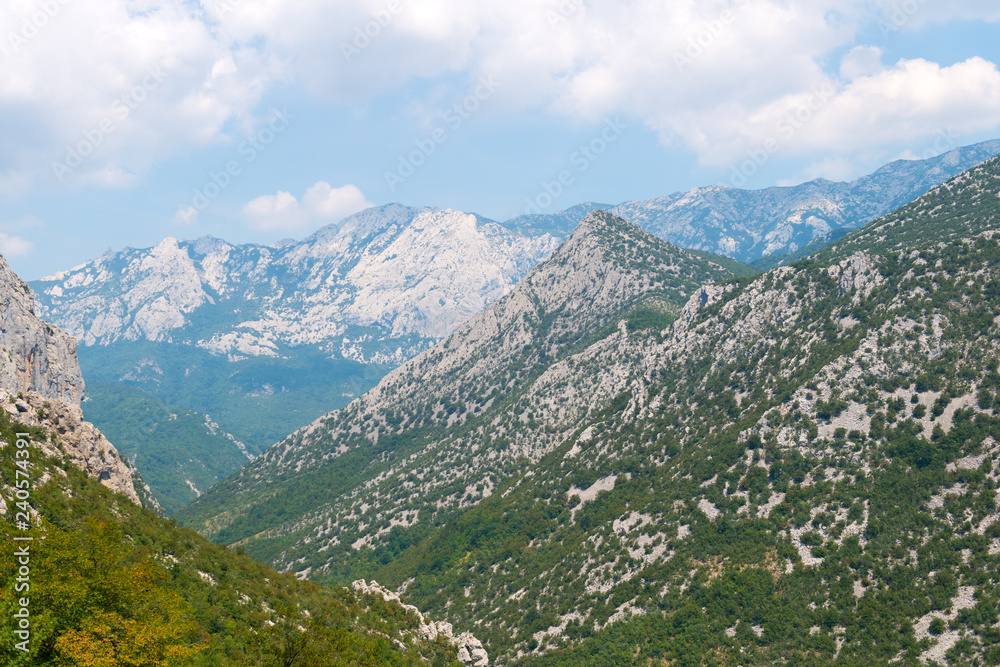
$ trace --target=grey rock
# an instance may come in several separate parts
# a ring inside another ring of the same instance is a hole
[[[460,662],[471,667],[489,667],[488,655],[482,643],[472,633],[466,632],[456,636],[451,623],[430,621],[414,606],[402,602],[399,595],[374,581],[368,582],[362,579],[352,582],[352,589],[363,594],[380,597],[388,602],[394,602],[398,604],[404,609],[416,615],[420,623],[417,633],[423,638],[429,640],[442,636],[458,649],[458,658]]]
[[[135,486],[135,470],[93,424],[85,421],[80,406],[55,399],[48,399],[36,392],[30,391],[19,398],[13,395],[0,393],[0,406],[10,415],[11,419],[27,426],[40,426],[56,436],[56,440],[39,440],[32,443],[47,456],[66,457],[75,466],[113,491],[124,495],[137,505],[143,505]]]
[[[175,342],[195,346],[232,358],[252,356],[278,357],[278,349],[301,345],[318,346],[342,358],[398,364],[421,346],[393,355],[398,344],[388,344],[382,354],[360,351],[373,335],[352,333],[350,327],[375,328],[377,339],[438,338],[448,335],[489,303],[502,297],[539,261],[549,255],[562,239],[551,234],[511,230],[491,221],[457,211],[389,205],[364,211],[320,230],[303,241],[270,246],[234,245],[209,237],[187,242],[168,238],[152,248],[141,250],[127,248],[34,282],[42,312],[79,338],[84,345],[108,345],[121,341]]]
[[[15,422],[28,426],[40,426],[55,438],[32,443],[47,455],[67,458],[76,466],[112,490],[123,494],[136,504],[143,505],[135,485],[139,477],[135,470],[94,426],[84,420],[80,403],[85,388],[78,361],[76,341],[66,333],[38,318],[35,313],[33,296],[27,284],[12,272],[4,258],[0,256],[0,405]],[[156,509],[154,500],[146,503]],[[149,491],[140,481],[140,488]]]
[[[750,263],[763,257],[791,253],[836,231],[857,228],[914,200],[935,186],[1000,153],[1000,139],[953,150],[927,160],[897,160],[868,175],[849,182],[835,182],[820,178],[797,186],[747,190],[723,186],[710,186],[643,201],[631,201],[620,204],[611,211],[663,239],[682,247],[706,251]]]
[[[61,330],[41,321],[35,314],[34,298],[28,285],[12,272],[4,258],[0,255],[0,390],[12,394],[33,391],[47,398],[78,404],[84,392],[84,383],[76,357],[76,341]]]

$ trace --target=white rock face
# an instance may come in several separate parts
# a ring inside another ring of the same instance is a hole
[[[426,639],[431,640],[439,636],[443,636],[458,649],[458,660],[464,664],[473,667],[488,667],[489,663],[487,652],[480,641],[467,631],[455,637],[452,623],[428,621],[424,616],[415,606],[403,603],[398,594],[387,589],[374,581],[369,583],[362,579],[352,582],[353,590],[369,595],[380,597],[389,602],[395,602],[408,611],[415,614],[420,620],[419,634]]]
[[[393,204],[365,211],[321,230],[301,242],[267,247],[250,245],[236,246],[208,237],[190,243],[168,238],[151,249],[108,253],[77,268],[41,279],[36,286],[42,311],[87,345],[136,340],[188,343],[218,354],[238,357],[277,356],[279,346],[317,345],[346,358],[358,358],[355,343],[370,343],[373,333],[350,334],[349,327],[375,328],[379,340],[412,336],[435,339],[448,335],[490,303],[505,295],[530,269],[553,251],[561,239],[550,234],[524,234],[459,211],[409,208]],[[394,348],[380,353],[391,363]]]
[[[36,317],[33,296],[27,284],[12,272],[4,258],[0,255],[0,390],[10,394],[33,391],[47,398],[62,400],[71,403],[78,403],[83,396],[84,382],[76,359],[76,341],[64,332],[43,322]]]

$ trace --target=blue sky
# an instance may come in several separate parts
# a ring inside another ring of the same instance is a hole
[[[920,157],[1000,136],[1000,8],[995,1],[648,0],[376,0],[355,2],[254,0],[4,0],[0,14],[0,250],[19,274],[31,280],[93,258],[108,248],[151,246],[164,237],[195,238],[207,233],[233,242],[268,242],[304,236],[366,206],[395,202],[460,209],[503,220],[532,207],[553,212],[583,201],[616,203],[714,184],[758,188],[824,177],[841,181],[864,174],[893,159]]]

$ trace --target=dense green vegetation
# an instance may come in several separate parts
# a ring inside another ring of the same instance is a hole
[[[488,351],[471,353],[468,365],[489,373],[464,375],[446,356],[449,345],[465,350],[462,339],[446,343],[398,381],[390,399],[350,407],[326,421],[313,439],[296,436],[270,459],[227,481],[185,515],[268,562],[294,563],[322,581],[344,581],[362,575],[403,590],[423,608],[438,610],[458,627],[475,627],[495,663],[517,665],[757,665],[1000,664],[1000,505],[1000,244],[994,234],[1000,160],[994,160],[801,263],[706,289],[681,312],[683,290],[654,288],[598,317],[586,310],[524,309],[524,328],[505,331]],[[616,229],[603,238],[612,269],[586,274],[598,286],[616,273],[655,286],[648,269],[669,264],[645,238]],[[507,336],[530,341],[499,360]],[[410,386],[432,387],[411,403],[398,398]],[[567,417],[581,402],[589,402],[579,422]],[[450,370],[436,379],[436,362]]]
[[[10,422],[5,411],[0,410],[0,480],[7,511],[0,523],[0,660],[4,665],[135,666],[185,665],[221,667],[227,665],[303,666],[344,665],[455,665],[455,648],[443,640],[425,641],[415,636],[418,618],[398,605],[338,587],[324,587],[277,572],[138,507],[110,491],[65,461],[49,458],[33,446],[29,448],[31,487],[29,505],[37,514],[29,532],[15,527],[15,436],[23,428]],[[17,568],[13,535],[34,537],[30,547],[30,591],[15,593]],[[29,595],[32,636],[28,654],[14,648],[17,599]],[[32,428],[32,440],[47,439],[49,434]]]
[[[122,384],[87,383],[88,398],[82,405],[86,419],[97,425],[121,454],[141,470],[143,478],[166,513],[170,515],[198,496],[194,488],[201,492],[248,463],[248,455],[258,455],[261,450],[257,447],[239,442],[242,448],[204,415],[162,403],[140,388]]]
[[[114,397],[100,395],[112,385],[122,383],[137,387],[167,406],[175,406],[210,417],[224,429],[258,452],[328,411],[342,406],[375,384],[387,369],[329,357],[318,351],[308,354],[301,351],[289,358],[251,357],[232,364],[228,359],[188,345],[144,342],[117,343],[114,348],[88,346],[79,348],[81,368],[88,383],[88,394],[105,404]],[[103,431],[110,424],[94,422]]]
[[[330,410],[346,405],[350,400],[375,384],[388,368],[329,358],[320,353],[298,352],[289,359],[249,358],[232,364],[227,359],[187,345],[138,342],[117,344],[113,349],[99,346],[81,347],[79,352],[81,367],[87,380],[87,399],[82,405],[86,418],[103,431],[125,457],[133,461],[165,511],[171,515],[203,492],[241,467],[249,461],[233,439],[245,445],[246,452],[255,457],[279,439]]]

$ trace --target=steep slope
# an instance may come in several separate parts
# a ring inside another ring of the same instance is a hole
[[[48,428],[53,434],[52,441],[41,445],[49,455],[65,455],[76,465],[111,489],[124,494],[135,503],[157,507],[136,471],[92,424],[85,422],[79,404],[84,391],[84,384],[77,358],[76,342],[71,336],[41,320],[35,315],[33,294],[27,284],[11,271],[5,259],[0,255],[0,416],[12,415],[23,424]]]
[[[965,147],[957,148],[937,157],[924,160],[899,160],[884,166],[872,174],[848,183],[819,179],[791,187],[774,187],[761,190],[748,190],[719,186],[705,187],[646,201],[622,203],[611,211],[659,237],[682,247],[699,249],[751,263],[763,257],[793,253],[813,241],[841,229],[859,227],[912,201],[946,180],[1000,153],[1000,139]]]
[[[359,581],[351,589],[319,587],[276,572],[213,544],[140,506],[141,481],[113,447],[92,425],[84,421],[75,399],[84,389],[71,337],[33,316],[31,293],[0,258],[0,302],[2,310],[0,395],[0,582],[0,659],[4,665],[202,665],[216,667],[256,664],[309,665],[484,665],[489,661],[480,643],[467,633],[454,637],[450,624],[433,622],[377,585]]]
[[[388,562],[377,576],[456,622],[476,623],[497,664],[579,665],[704,664],[707,655],[718,664],[767,665],[783,662],[806,664],[995,664],[1000,658],[997,606],[1000,601],[1000,513],[996,493],[1000,450],[1000,230],[968,227],[968,220],[988,221],[998,192],[992,163],[961,177],[960,183],[916,202],[906,227],[920,249],[898,243],[875,223],[868,237],[881,254],[856,252],[840,260],[777,269],[749,282],[703,287],[675,323],[658,334],[624,327],[571,359],[585,372],[564,377],[569,386],[596,386],[614,379],[625,389],[611,405],[581,422],[572,436],[484,501]],[[535,404],[538,425],[521,434],[544,431],[552,413]]]
[[[1000,226],[1000,156],[987,161],[947,181],[916,201],[874,222],[863,229],[853,233],[813,256],[816,261],[827,262],[845,257],[862,249],[883,254],[891,254],[935,244],[952,242],[960,238],[968,238]]]
[[[40,321],[35,313],[34,297],[28,285],[11,271],[5,259],[0,255],[0,346],[4,353],[0,353],[0,390],[10,394],[33,391],[47,397],[77,404],[83,395],[84,383],[76,358],[76,341],[70,336]]]
[[[548,363],[517,367],[498,340],[491,357],[480,356],[462,338],[507,304],[506,322],[524,321],[538,311],[520,293],[536,275],[558,296],[567,284],[587,284],[588,264],[560,263],[561,251],[513,293],[448,340],[390,376],[380,390],[294,437],[200,501],[229,496],[197,518],[220,539],[241,541],[254,553],[315,578],[341,579],[362,568],[458,625],[475,626],[496,664],[566,665],[731,664],[994,664],[1000,661],[1000,505],[1000,229],[987,228],[998,191],[992,162],[914,203],[898,243],[878,222],[852,240],[851,255],[775,269],[759,277],[698,288],[673,323],[591,296],[575,316],[601,324],[601,328]],[[629,244],[614,272],[640,276],[658,265],[655,242]],[[415,428],[428,419],[422,405],[451,420],[432,447],[424,447]],[[514,339],[539,355],[553,348],[545,328]],[[491,391],[508,375],[534,379],[512,397]],[[515,456],[506,474],[494,463]],[[566,271],[558,281],[546,279],[560,267]]]
[[[489,663],[480,643],[467,633],[455,638],[448,623],[431,623],[414,607],[405,605],[378,586],[359,582],[350,589],[321,587],[269,569],[136,506],[124,495],[112,493],[47,445],[57,434],[0,412],[0,596],[0,661],[11,667],[56,664],[91,665],[182,665],[224,667],[251,664],[329,666],[345,665],[445,665],[482,667]]]
[[[530,274],[510,294],[475,317],[451,337],[390,373],[378,386],[341,411],[332,413],[285,439],[232,478],[210,490],[178,515],[179,520],[225,542],[239,541],[253,554],[279,566],[308,572],[365,574],[371,547],[400,548],[459,510],[484,500],[528,462],[537,462],[590,414],[608,404],[623,388],[619,378],[573,387],[566,384],[573,354],[594,344],[599,346],[623,315],[634,327],[665,326],[699,284],[733,275],[719,264],[666,244],[600,210],[587,217],[563,246]],[[535,420],[550,412],[543,430]]]

